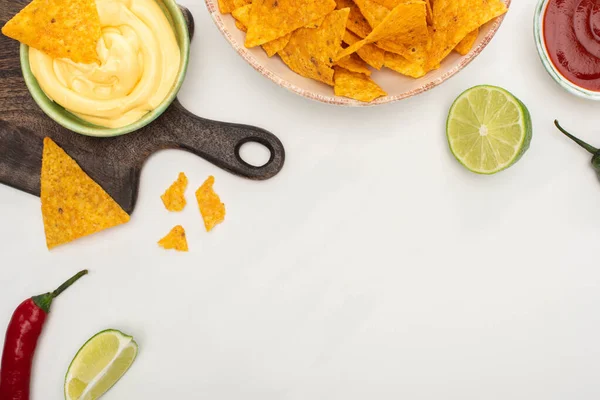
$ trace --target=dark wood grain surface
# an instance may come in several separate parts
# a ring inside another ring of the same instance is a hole
[[[0,34],[0,182],[38,196],[43,137],[49,136],[60,146],[130,214],[136,203],[141,169],[146,159],[152,154],[162,149],[182,149],[193,153],[234,174],[251,179],[260,180],[271,178],[282,169],[285,158],[284,147],[276,136],[260,128],[208,120],[192,115],[176,100],[161,117],[141,130],[115,138],[96,138],[80,135],[60,126],[44,114],[35,103],[28,92],[21,74],[18,43]],[[239,151],[242,144],[253,141],[261,143],[271,151],[270,161],[262,167],[251,166],[241,159]],[[22,0],[0,0],[0,25],[2,25],[28,3]],[[188,10],[183,10],[193,35],[193,19]]]

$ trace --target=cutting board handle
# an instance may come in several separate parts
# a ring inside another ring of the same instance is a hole
[[[163,130],[173,132],[165,138],[166,142],[161,143],[160,147],[173,148],[179,148],[189,151],[230,172],[254,180],[263,180],[271,178],[281,170],[285,161],[285,151],[282,143],[275,135],[261,128],[245,125],[210,120],[196,116],[183,107],[180,102],[176,99],[167,111],[168,116],[155,121],[161,124],[169,124]],[[240,154],[240,150],[243,145],[250,142],[256,142],[267,148],[270,153],[268,162],[261,166],[254,166],[243,160]]]

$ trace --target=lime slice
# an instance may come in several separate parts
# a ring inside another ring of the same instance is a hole
[[[509,167],[519,160],[529,147],[532,136],[532,127],[530,115],[525,105],[510,93],[502,88],[491,86],[476,86],[462,93],[454,102],[449,112],[446,129],[447,136],[450,148],[456,159],[468,169],[473,172],[481,174],[494,174]]]
[[[97,400],[117,382],[131,366],[135,359],[138,351],[138,346],[131,336],[126,335],[116,330],[106,330],[95,335],[83,345],[74,358],[69,367],[65,380],[65,400]]]

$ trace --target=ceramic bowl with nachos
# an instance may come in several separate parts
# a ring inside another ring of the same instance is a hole
[[[509,0],[205,0],[209,11],[218,28],[233,47],[252,67],[279,85],[305,97],[326,103],[347,106],[364,106],[388,103],[413,96],[437,86],[457,73],[482,52],[497,32],[510,5]]]

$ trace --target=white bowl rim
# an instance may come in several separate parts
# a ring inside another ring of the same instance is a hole
[[[537,50],[542,63],[547,72],[554,80],[557,83],[568,92],[581,98],[591,100],[600,101],[600,92],[592,91],[579,86],[569,80],[560,73],[550,58],[546,45],[543,32],[544,28],[544,19],[547,8],[551,0],[540,0],[536,8],[534,16],[534,34]]]
[[[302,88],[294,84],[274,73],[268,70],[255,59],[243,45],[241,46],[234,40],[224,23],[216,1],[217,0],[205,0],[208,11],[219,30],[230,44],[242,58],[248,62],[254,69],[274,82],[278,85],[309,99],[324,103],[342,106],[359,107],[366,107],[386,104],[402,100],[420,94],[433,88],[441,84],[459,72],[478,56],[494,37],[501,25],[506,15],[506,13],[489,22],[492,24],[490,29],[481,42],[465,56],[461,57],[459,63],[439,77],[431,81],[427,81],[421,86],[412,90],[397,95],[381,97],[369,103],[359,101],[352,99],[334,95],[330,96],[322,95]],[[509,9],[512,0],[504,0],[505,4]],[[425,79],[426,77],[418,79]]]

